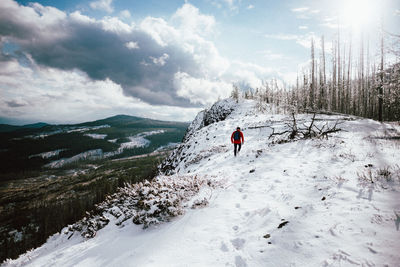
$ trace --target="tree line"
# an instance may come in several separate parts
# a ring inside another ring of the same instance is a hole
[[[320,52],[317,56],[315,39],[311,39],[309,67],[303,69],[298,73],[295,85],[289,86],[280,84],[275,78],[264,83],[261,87],[254,90],[248,90],[243,93],[245,98],[252,98],[256,96],[260,101],[274,104],[279,108],[294,108],[299,111],[325,111],[349,114],[382,121],[400,121],[400,36],[382,31],[380,39],[378,60],[371,60],[371,53],[368,39],[361,35],[357,50],[352,47],[356,46],[350,41],[342,41],[339,30],[333,41],[329,61],[324,35],[320,40]],[[394,63],[385,63],[385,59],[388,55],[395,59]],[[231,96],[236,98],[238,89],[235,84]]]

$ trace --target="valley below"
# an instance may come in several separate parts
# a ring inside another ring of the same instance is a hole
[[[183,123],[165,122],[120,115],[104,120],[77,125],[52,126],[44,124],[39,128],[24,128],[0,133],[2,143],[0,157],[5,164],[1,164],[0,190],[0,261],[9,258],[14,258],[26,251],[44,243],[48,237],[83,217],[108,195],[114,193],[119,187],[154,177],[158,166],[174,147],[183,137],[187,124]]]

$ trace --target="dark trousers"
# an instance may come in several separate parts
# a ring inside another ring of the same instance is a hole
[[[234,147],[234,156],[236,156],[237,152],[239,152],[241,148],[241,144],[236,144],[235,142]]]

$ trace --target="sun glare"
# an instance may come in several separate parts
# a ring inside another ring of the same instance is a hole
[[[343,8],[341,12],[341,19],[343,24],[354,28],[359,29],[363,28],[377,21],[379,17],[379,1],[375,0],[348,0],[344,2]]]

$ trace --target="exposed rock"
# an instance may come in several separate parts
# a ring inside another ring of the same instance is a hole
[[[206,111],[207,110],[202,110],[204,111],[200,111],[195,118],[190,124],[188,127],[184,137],[182,141],[184,143],[188,141],[196,131],[204,127],[204,119]]]
[[[182,144],[176,147],[174,151],[170,154],[168,158],[163,161],[158,167],[159,173],[167,175],[175,174],[175,170],[179,163],[185,159],[185,154],[187,149],[186,145],[191,138],[196,134],[196,132],[202,128],[214,123],[225,120],[228,115],[231,114],[237,104],[233,99],[229,98],[227,99],[221,100],[212,105],[210,109],[201,111],[192,122],[189,126],[182,141]],[[205,139],[209,141],[209,138]]]
[[[278,229],[283,227],[284,226],[288,223],[290,222],[288,221],[282,221],[284,222],[280,223],[278,227],[277,226]]]
[[[203,123],[204,121],[204,126],[207,126],[213,123],[225,120],[226,117],[233,111],[236,104],[234,100],[230,98],[229,99],[225,99],[217,102],[213,104],[211,108],[205,112]]]

